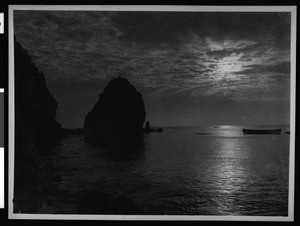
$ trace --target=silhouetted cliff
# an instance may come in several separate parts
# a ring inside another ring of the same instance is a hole
[[[57,103],[53,96],[50,93],[47,87],[43,73],[38,71],[37,67],[31,62],[31,58],[18,42],[15,42],[15,113],[16,125],[21,126],[32,132],[38,143],[47,142],[54,137],[56,132],[61,128],[60,124],[56,122],[55,118],[56,116]]]
[[[14,49],[15,53],[15,136],[15,201],[18,201],[20,190],[24,191],[24,187],[27,185],[31,186],[35,178],[39,176],[39,172],[41,165],[39,158],[39,153],[44,151],[47,146],[51,145],[60,132],[61,125],[55,121],[56,114],[57,102],[48,90],[43,73],[38,71],[37,67],[32,63],[31,58],[23,47],[19,43],[15,41]]]
[[[102,94],[99,95],[98,101],[90,112],[86,115],[84,125],[84,132],[86,141],[96,142],[104,144],[104,143],[129,142],[140,139],[143,132],[143,126],[146,114],[142,96],[136,89],[127,79],[119,77],[119,78],[111,80],[105,88]]]

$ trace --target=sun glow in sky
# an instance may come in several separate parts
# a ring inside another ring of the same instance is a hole
[[[290,54],[290,13],[262,13],[166,12],[122,12],[38,11],[14,11],[14,29],[17,41],[26,48],[39,69],[44,72],[48,86],[58,102],[57,120],[65,127],[81,127],[85,116],[96,102],[99,94],[111,78],[119,76],[126,77],[142,93],[146,107],[147,119],[159,126],[184,124],[199,125],[206,123],[216,124],[261,123],[287,123],[289,118]]]

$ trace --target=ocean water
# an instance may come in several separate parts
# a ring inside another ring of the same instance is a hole
[[[77,213],[83,198],[88,197],[92,200],[98,194],[124,194],[143,210],[145,214],[196,215],[263,216],[287,216],[288,212],[289,141],[290,137],[284,132],[289,131],[288,127],[280,127],[283,129],[281,135],[242,135],[242,126],[222,126],[218,127],[184,127],[164,128],[164,132],[145,134],[143,142],[143,148],[128,153],[114,152],[86,143],[82,135],[75,135],[64,138],[60,143],[52,149],[50,154],[43,156],[44,160],[49,172],[47,196],[44,200],[40,213]]]

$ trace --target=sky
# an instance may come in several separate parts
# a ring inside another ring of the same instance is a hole
[[[85,116],[92,108],[106,85],[112,78],[120,76],[127,78],[143,96],[146,110],[146,119],[154,126],[196,126],[242,124],[246,125],[261,124],[289,124],[290,84],[290,43],[291,15],[287,12],[180,12],[88,11],[28,11],[16,10],[14,14],[14,31],[17,41],[28,51],[39,70],[44,73],[48,88],[58,102],[57,120],[64,128],[77,128],[83,126]]]

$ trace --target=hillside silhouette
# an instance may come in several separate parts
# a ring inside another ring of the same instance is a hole
[[[27,51],[17,42],[15,37],[14,49],[15,53],[15,127],[15,162],[14,175],[15,179],[14,188],[14,206],[15,210],[19,210],[24,211],[23,206],[29,211],[35,211],[31,200],[22,200],[22,193],[40,193],[34,188],[36,180],[41,177],[42,165],[39,155],[43,152],[52,144],[59,135],[61,126],[55,119],[56,116],[57,102],[47,88],[45,78],[32,61]]]

